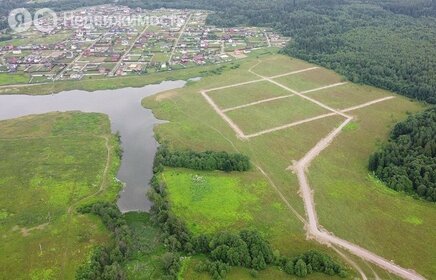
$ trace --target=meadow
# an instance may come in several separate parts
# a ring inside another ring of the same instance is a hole
[[[258,83],[248,84],[237,87],[219,90],[208,93],[220,107],[220,108],[225,109],[246,104],[248,103],[255,102],[268,98],[270,98],[288,95],[290,93],[277,86],[275,87],[267,82],[260,82]]]
[[[405,118],[410,113],[423,110],[423,105],[386,91],[350,83],[321,91],[306,93],[312,98],[341,109],[389,96],[394,98],[372,106],[349,112],[354,118],[335,142],[315,160],[309,171],[309,178],[315,189],[315,201],[321,225],[338,236],[351,241],[405,267],[414,269],[430,279],[436,273],[430,260],[436,259],[436,243],[431,241],[435,233],[435,210],[433,206],[410,198],[402,194],[394,193],[370,177],[367,170],[368,157],[383,140],[387,139],[387,134],[394,123]],[[183,149],[187,148],[199,151],[210,149],[244,153],[249,156],[254,166],[249,176],[255,180],[266,180],[267,186],[259,205],[261,214],[273,205],[284,209],[285,215],[289,217],[289,223],[282,223],[272,227],[267,224],[278,216],[260,219],[260,224],[253,220],[250,224],[265,234],[275,248],[279,248],[284,254],[293,255],[304,249],[319,247],[316,243],[306,240],[300,217],[306,218],[301,198],[298,193],[299,187],[296,176],[285,168],[302,157],[320,140],[344,120],[342,116],[332,116],[245,140],[237,138],[232,128],[216,113],[199,92],[211,88],[260,79],[248,71],[252,69],[265,75],[280,75],[279,71],[269,70],[275,66],[286,72],[293,69],[305,69],[313,65],[279,55],[264,55],[244,60],[238,69],[226,71],[219,77],[204,77],[201,81],[190,83],[187,87],[144,99],[143,106],[153,109],[158,118],[171,121],[156,128],[158,139],[167,142],[172,148]],[[299,91],[304,91],[319,87],[342,82],[343,77],[322,68],[276,79],[286,79],[286,86]],[[373,265],[345,253],[351,259],[363,270],[368,277],[396,278]],[[241,121],[262,121],[264,116],[278,121],[286,110],[271,110],[267,117],[262,111],[253,110]],[[187,209],[182,207],[175,211],[191,225],[203,220],[200,214],[187,216]],[[230,104],[233,98],[224,88],[217,104]],[[242,86],[230,89],[235,94],[248,95]],[[170,188],[170,196],[181,197],[182,190],[175,190]],[[234,196],[224,190],[222,196]],[[295,108],[290,104],[288,108],[291,114]],[[241,223],[241,219],[235,218],[234,224]],[[232,174],[237,177],[244,178],[244,174]],[[196,208],[205,211],[201,203]],[[215,98],[215,92],[210,92],[211,99]],[[340,257],[326,248],[333,256]],[[310,117],[310,111],[302,117]],[[242,202],[242,214],[246,211]],[[175,205],[186,203],[178,201]],[[248,202],[245,207],[251,209]]]
[[[105,228],[97,217],[80,215],[75,210],[78,206],[98,200],[114,201],[121,186],[114,180],[119,164],[119,160],[114,151],[118,144],[116,138],[111,134],[109,121],[107,117],[101,114],[75,113],[54,113],[24,117],[0,122],[0,197],[1,201],[0,232],[2,239],[0,247],[0,271],[10,279],[74,279],[76,269],[84,261],[95,246],[106,243],[109,239],[109,235]],[[108,164],[107,174],[103,173]]]

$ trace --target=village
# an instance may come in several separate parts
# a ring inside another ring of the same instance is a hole
[[[208,64],[217,64],[244,58],[247,54],[256,49],[272,47],[283,47],[289,39],[274,33],[271,29],[254,27],[222,28],[207,25],[206,20],[208,15],[208,11],[162,9],[150,11],[113,5],[105,5],[85,8],[68,12],[70,20],[60,20],[53,30],[43,33],[33,28],[23,33],[14,34],[12,39],[0,42],[0,73],[14,74],[28,78],[28,83],[41,83],[62,80],[73,80],[132,75],[140,75],[162,71],[170,71]],[[77,26],[73,18],[95,18],[97,15],[101,18],[110,17],[149,18],[147,24],[116,25],[112,24],[95,26],[90,22]],[[41,25],[50,24],[43,19]]]

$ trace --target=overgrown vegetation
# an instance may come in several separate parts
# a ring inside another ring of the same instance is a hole
[[[380,179],[387,184],[390,188],[418,196],[432,202],[436,202],[436,108],[433,108],[418,114],[410,116],[406,121],[396,124],[390,135],[389,142],[382,149],[371,156],[369,163],[369,169]]]
[[[167,145],[161,145],[156,155],[154,164],[156,173],[163,170],[163,166],[172,167],[185,168],[197,170],[217,170],[229,172],[234,171],[247,171],[250,167],[250,162],[247,156],[240,154],[230,154],[226,152],[217,152],[213,151],[197,152],[189,150],[183,151],[171,151]]]
[[[74,209],[78,206],[96,201],[114,201],[121,186],[113,179],[118,169],[119,161],[114,152],[118,145],[117,141],[111,134],[109,120],[104,114],[69,112],[29,116],[0,122],[0,234],[3,239],[0,245],[0,273],[9,279],[73,279],[75,272],[90,252],[91,248],[106,243],[109,238],[108,232],[97,218],[86,215],[78,215]],[[102,178],[106,165],[108,153],[107,144],[110,156],[107,177],[107,181]],[[21,249],[24,243],[27,250]]]
[[[281,266],[286,273],[303,277],[315,271],[333,275],[346,276],[346,270],[323,253],[312,251],[292,259],[281,257],[279,253],[274,254],[270,245],[256,230],[243,230],[238,233],[227,231],[219,232],[211,235],[201,234],[195,236],[189,231],[184,222],[171,212],[170,204],[167,198],[167,191],[165,183],[159,181],[158,176],[161,168],[155,168],[155,175],[150,183],[152,187],[149,193],[149,197],[154,203],[150,211],[151,217],[162,230],[163,241],[167,248],[174,253],[165,256],[164,262],[168,272],[167,276],[172,279],[177,279],[177,275],[180,264],[177,260],[178,253],[191,254],[202,254],[207,256],[207,260],[199,264],[195,269],[199,272],[208,272],[215,279],[223,279],[231,266],[251,268],[255,270],[263,270],[269,265]],[[160,160],[156,160],[154,164],[160,164]]]
[[[108,246],[97,248],[93,253],[89,262],[79,268],[75,278],[81,280],[90,279],[88,280],[99,279],[124,279],[126,278],[120,264],[129,258],[130,253],[131,233],[122,214],[119,210],[116,204],[105,202],[98,202],[92,205],[81,207],[78,211],[83,214],[91,213],[100,217],[107,228],[111,231],[113,238],[112,244]]]

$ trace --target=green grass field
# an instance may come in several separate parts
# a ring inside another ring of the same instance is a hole
[[[119,144],[111,134],[107,117],[99,114],[65,113],[51,113],[51,114],[32,116],[0,122],[0,233],[2,240],[0,247],[0,271],[10,279],[73,279],[77,267],[83,262],[94,246],[108,242],[109,235],[97,217],[79,215],[74,211],[77,206],[97,200],[115,200],[120,186],[113,179],[120,161],[114,156],[114,147]],[[109,174],[104,178],[105,163],[109,163]]]
[[[436,264],[430,260],[436,259],[436,251],[434,239],[436,235],[436,207],[428,202],[422,202],[390,189],[368,175],[367,167],[369,154],[373,152],[381,141],[385,140],[396,120],[405,118],[404,111],[416,112],[421,106],[406,101],[402,98],[396,98],[384,104],[378,104],[362,109],[353,112],[357,119],[355,127],[339,136],[335,142],[319,158],[314,161],[310,170],[310,179],[315,189],[315,198],[321,223],[329,229],[333,229],[337,235],[352,241],[388,258],[406,267],[414,268],[429,279],[433,279],[436,274]],[[369,139],[364,142],[360,139]]]
[[[168,170],[163,173],[161,178],[166,184],[170,194],[169,198],[174,212],[178,213],[184,220],[188,221],[188,227],[195,234],[216,232],[220,230],[231,228],[235,230],[250,224],[258,214],[259,203],[267,185],[266,181],[252,182],[241,182],[240,175],[236,174],[227,174],[220,172],[199,172],[187,170],[176,170]]]
[[[299,92],[310,90],[321,87],[326,86],[344,81],[344,78],[332,71],[322,68],[312,70],[292,75],[291,75],[278,78],[274,79],[278,82],[290,88]]]
[[[291,93],[277,86],[272,85],[267,82],[259,82],[257,83],[249,84],[241,86],[230,88],[209,92],[208,94],[217,104],[220,108],[224,109],[242,105],[270,98],[287,95],[291,94]]]
[[[23,84],[28,83],[30,79],[28,74],[14,74],[4,73],[0,73],[0,85],[17,84]]]
[[[340,86],[328,89],[318,91],[311,93],[307,93],[307,95],[327,105],[337,109],[343,109],[347,108],[368,102],[378,99],[393,95],[392,93],[379,89],[367,86],[352,84],[346,84]]]
[[[293,96],[288,98],[276,100],[228,112],[227,115],[247,134],[254,133],[259,131],[276,127],[309,118],[330,112],[325,109],[298,96]]]
[[[256,65],[252,70],[261,75],[266,76],[272,76],[279,75],[290,72],[301,70],[316,66],[301,60],[294,58],[290,58],[284,55],[276,55],[274,56],[270,56],[263,58],[260,63]]]
[[[430,278],[436,274],[434,266],[430,260],[435,259],[436,247],[434,240],[436,214],[433,206],[412,199],[402,194],[393,193],[368,177],[366,166],[369,155],[375,150],[376,146],[387,138],[387,133],[394,123],[405,118],[407,113],[423,110],[422,105],[398,96],[396,98],[361,110],[350,112],[356,118],[330,147],[320,155],[310,168],[309,177],[315,189],[315,200],[321,225],[338,236],[354,242],[406,267],[410,267]],[[280,229],[273,235],[269,234],[270,226],[258,229],[266,234],[274,246],[278,247],[287,254],[292,255],[299,251],[318,246],[314,243],[306,241],[302,224],[277,195],[274,186],[284,195],[294,209],[301,215],[305,215],[301,198],[298,194],[299,187],[296,176],[291,172],[285,170],[294,160],[298,160],[318,142],[343,121],[342,117],[335,116],[253,138],[248,141],[237,139],[234,132],[209,105],[198,92],[202,90],[251,80],[259,78],[247,71],[260,60],[277,61],[292,68],[295,60],[282,61],[283,56],[263,56],[245,60],[238,69],[226,72],[219,76],[207,77],[197,83],[191,83],[185,88],[145,99],[143,105],[152,109],[158,118],[171,121],[157,127],[156,131],[161,141],[168,141],[170,146],[183,149],[188,148],[201,151],[209,149],[243,153],[249,156],[253,163],[262,168],[275,185],[269,184],[265,191],[270,197],[263,199],[260,206],[263,211],[275,203],[284,209],[291,222],[274,227]],[[383,91],[355,85],[346,85],[360,92],[347,95],[341,103],[336,103],[338,107],[355,105],[386,95]],[[325,70],[315,72],[321,75],[328,73],[325,77],[320,75],[320,81],[306,79],[311,88],[340,81],[340,76],[331,74]],[[373,269],[383,278],[395,277],[369,264],[353,258],[368,277],[374,277]],[[261,178],[267,180],[256,168],[250,172]],[[259,111],[250,116],[255,122],[262,113]],[[271,119],[281,114],[272,110],[270,114]],[[309,93],[313,98],[320,96],[321,92]],[[297,80],[297,86],[289,85],[300,90],[310,89],[298,86]],[[277,217],[263,218],[264,222]],[[325,92],[341,90],[339,87]],[[255,227],[261,226],[254,222]],[[275,75],[281,73],[269,73]]]

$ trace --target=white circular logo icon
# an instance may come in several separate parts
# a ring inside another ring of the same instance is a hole
[[[50,33],[52,31],[56,28],[58,22],[58,18],[56,13],[52,10],[48,8],[37,10],[34,16],[34,20],[33,22],[35,26],[35,27],[38,31],[46,33]]]
[[[28,30],[32,25],[32,17],[30,13],[27,9],[21,8],[17,9],[15,9],[11,11],[8,18],[8,22],[11,29],[16,32],[24,32]]]

